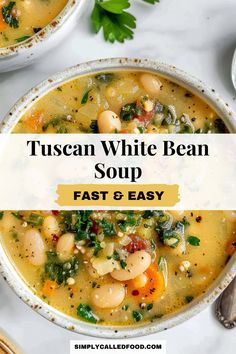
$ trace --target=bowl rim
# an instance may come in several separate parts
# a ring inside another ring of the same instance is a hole
[[[0,47],[0,62],[3,58],[5,59],[16,55],[26,50],[32,49],[38,42],[43,42],[53,35],[58,29],[62,27],[65,22],[67,21],[74,11],[82,6],[85,2],[85,0],[67,0],[67,3],[57,16],[50,21],[52,22],[49,23],[38,32],[34,34],[29,38],[21,42],[9,45],[10,46]]]
[[[229,284],[236,274],[236,255],[235,253],[220,274],[203,295],[199,296],[188,305],[176,312],[166,316],[153,322],[149,322],[133,326],[103,326],[90,324],[71,317],[50,306],[36,295],[32,291],[25,283],[5,252],[3,246],[0,241],[0,272],[3,276],[10,286],[21,299],[44,317],[56,324],[80,334],[104,338],[129,338],[142,336],[152,334],[179,324],[189,319],[201,311],[214,301]],[[224,121],[231,133],[236,132],[236,115],[214,90],[206,85],[201,81],[179,69],[174,66],[147,59],[117,58],[96,60],[74,66],[56,74],[34,87],[19,100],[16,103],[6,116],[0,129],[0,133],[10,133],[14,126],[26,110],[49,91],[59,85],[77,77],[106,71],[107,72],[117,70],[134,70],[147,71],[158,74],[180,84],[206,101],[219,115]]]

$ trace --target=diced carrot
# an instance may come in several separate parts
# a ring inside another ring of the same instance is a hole
[[[39,132],[42,128],[43,123],[43,119],[44,115],[42,111],[33,111],[30,116],[27,117],[24,121],[24,122],[27,127],[32,133]]]
[[[129,290],[133,296],[137,296],[140,300],[140,297],[144,302],[145,300],[150,301],[154,301],[161,296],[165,289],[165,285],[163,273],[162,272],[158,272],[157,265],[153,263],[150,266],[144,273],[147,277],[148,278],[147,282],[145,286],[140,288],[139,289],[135,288],[134,284],[135,282],[131,280],[128,285]]]
[[[53,281],[49,279],[47,279],[44,284],[42,290],[42,295],[48,297],[52,296],[54,294],[55,290],[58,286],[56,281]]]
[[[209,274],[211,271],[211,267],[206,265],[205,266],[201,266],[198,271],[199,271],[200,274]]]
[[[130,130],[126,129],[122,129],[118,132],[121,134],[130,134],[131,133]]]
[[[4,20],[2,14],[2,7],[0,4],[0,30],[2,30],[6,29],[7,25]]]
[[[227,244],[226,249],[226,253],[231,256],[232,255],[233,255],[236,250],[236,239],[231,241]]]

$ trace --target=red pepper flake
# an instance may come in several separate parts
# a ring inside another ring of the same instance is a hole
[[[52,210],[52,214],[55,216],[58,216],[59,215],[59,211],[57,210]]]
[[[58,242],[59,238],[59,236],[55,234],[54,234],[52,238],[53,243],[54,242]]]
[[[132,291],[132,295],[134,296],[138,296],[139,295],[139,291],[136,289]]]
[[[96,234],[98,234],[99,230],[99,227],[95,220],[92,220],[92,224],[93,222],[91,229],[92,232]]]
[[[132,239],[129,244],[123,247],[127,252],[132,253],[137,252],[135,251],[146,250],[148,247],[148,242],[135,235],[130,235],[132,236],[128,236]]]

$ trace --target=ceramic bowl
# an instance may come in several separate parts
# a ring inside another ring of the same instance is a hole
[[[0,270],[6,280],[12,288],[22,300],[43,316],[54,323],[71,330],[79,333],[97,337],[112,338],[124,338],[137,337],[158,332],[171,327],[189,319],[201,311],[215,300],[228,285],[236,274],[236,253],[229,261],[220,275],[208,289],[205,294],[197,298],[184,308],[175,313],[169,315],[150,323],[145,323],[134,327],[103,326],[86,323],[70,317],[51,307],[35,295],[26,285],[5,252],[0,242]],[[53,88],[67,81],[82,75],[115,70],[128,69],[143,70],[158,74],[167,78],[183,86],[203,99],[214,109],[223,120],[231,133],[236,133],[236,116],[215,92],[215,90],[206,86],[204,83],[172,66],[160,63],[156,61],[148,60],[117,58],[119,59],[108,59],[95,61],[75,66],[53,76],[28,92],[25,96],[18,101],[5,118],[1,130],[2,133],[10,133],[19,119],[29,107],[35,103],[35,100],[44,95]]]
[[[67,4],[58,16],[50,23],[40,31],[28,39],[23,42],[6,47],[0,48],[0,73],[14,70],[29,65],[38,57],[44,54],[48,51],[52,49],[57,45],[64,40],[66,36],[70,33],[75,26],[79,16],[82,12],[82,8],[85,4],[87,0],[68,0]]]

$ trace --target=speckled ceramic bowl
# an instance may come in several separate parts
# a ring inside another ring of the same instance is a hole
[[[89,324],[73,318],[69,317],[48,305],[39,298],[28,288],[4,251],[0,242],[0,269],[5,279],[22,300],[43,316],[54,323],[71,330],[79,333],[97,337],[116,338],[123,338],[136,337],[153,333],[166,329],[187,320],[198,313],[215,300],[231,281],[236,274],[236,253],[230,260],[220,275],[207,291],[205,294],[197,298],[188,305],[177,312],[164,317],[153,322],[131,327],[107,327]],[[213,108],[224,121],[231,133],[236,132],[236,116],[215,92],[215,90],[208,87],[200,81],[179,70],[172,66],[149,60],[129,59],[108,59],[90,62],[72,67],[61,73],[56,74],[33,89],[20,99],[7,115],[2,125],[1,132],[10,133],[14,126],[25,111],[40,97],[44,95],[53,88],[67,81],[82,75],[115,70],[127,69],[144,70],[158,74],[178,83],[202,98]]]
[[[31,64],[34,60],[59,44],[68,34],[74,27],[82,10],[82,7],[86,4],[86,0],[68,0],[67,4],[58,16],[50,23],[40,31],[28,39],[23,42],[6,47],[0,48],[0,73],[14,70]]]

